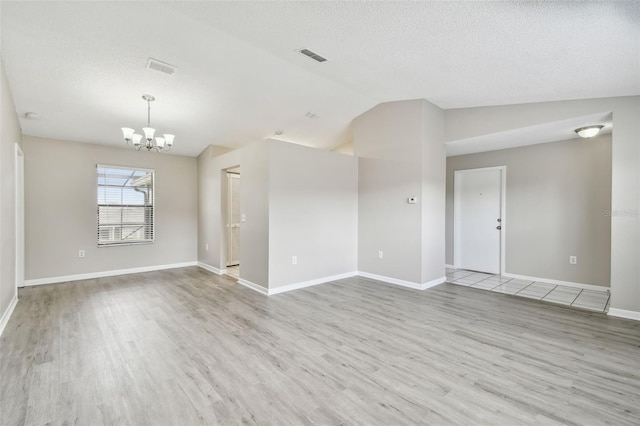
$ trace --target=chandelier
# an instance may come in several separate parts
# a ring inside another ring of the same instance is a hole
[[[143,146],[149,151],[154,149],[158,152],[165,151],[169,151],[173,145],[174,138],[174,134],[163,134],[163,137],[154,137],[156,130],[150,126],[150,103],[154,101],[156,97],[146,94],[141,97],[148,103],[148,115],[147,126],[142,129],[144,136],[144,141],[142,134],[135,133],[135,129],[124,127],[122,129],[124,139],[128,146],[132,147],[139,151]]]

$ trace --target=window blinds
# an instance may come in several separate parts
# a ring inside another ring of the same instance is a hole
[[[97,165],[97,224],[98,246],[124,244],[149,243],[154,241],[154,170],[125,168],[116,166]]]

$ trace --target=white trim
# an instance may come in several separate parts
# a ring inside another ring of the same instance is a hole
[[[178,268],[192,266],[198,266],[196,261],[192,261],[190,262],[186,262],[171,264],[159,265],[143,267],[115,270],[97,272],[93,273],[80,274],[36,279],[25,280],[24,285],[27,286],[32,286],[56,283],[82,280],[114,276],[138,273],[155,271]]]
[[[239,278],[237,281],[237,283],[257,292],[258,292],[264,295],[269,295],[268,289],[264,287],[246,280]]]
[[[460,269],[463,267],[459,264],[460,256],[460,244],[458,244],[459,232],[455,231],[459,228],[460,212],[458,211],[460,203],[459,179],[456,179],[456,176],[465,172],[471,172],[497,170],[501,171],[501,175],[500,216],[501,220],[500,224],[501,228],[500,237],[500,260],[499,273],[504,276],[506,265],[506,222],[506,182],[507,166],[495,166],[489,167],[459,170],[454,170],[454,228],[453,233],[454,255],[454,264],[451,268]]]
[[[522,275],[508,273],[504,273],[502,276],[510,278],[540,282],[571,287],[603,292],[607,292],[611,289],[608,287],[587,284],[572,282],[558,280],[546,278],[542,278]]]
[[[449,264],[445,264],[445,268],[454,269],[456,268],[452,265],[450,264]]]
[[[425,290],[434,287],[443,283],[446,282],[446,276],[445,276],[430,281],[422,284],[420,289]]]
[[[640,312],[613,308],[609,308],[608,312],[607,314],[611,316],[639,321],[640,321]]]
[[[358,275],[358,273],[354,271],[354,272],[345,273],[321,278],[302,282],[295,283],[278,287],[268,289],[268,295],[273,295],[286,292],[304,288],[347,278],[353,277]]]
[[[359,271],[358,275],[363,277],[372,279],[388,283],[402,286],[414,289],[420,290],[424,290],[435,286],[443,283],[446,281],[446,277],[442,277],[422,284],[417,283],[398,279],[390,277],[378,275]]]
[[[122,166],[105,164],[101,163],[97,163],[96,165],[96,169],[101,167],[104,168],[112,168],[124,170],[138,170],[142,171],[155,173],[155,169],[148,169],[135,166]]]
[[[210,265],[203,262],[197,261],[197,266],[218,275],[222,275],[226,273],[226,269],[222,270],[213,266]]]
[[[7,324],[17,304],[18,300],[17,294],[16,296],[15,294],[9,305],[3,314],[0,320],[0,337],[4,331]]]

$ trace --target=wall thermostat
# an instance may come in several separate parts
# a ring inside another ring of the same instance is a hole
[[[408,199],[407,197],[407,202],[410,204],[416,204],[417,202],[417,197],[409,197]]]

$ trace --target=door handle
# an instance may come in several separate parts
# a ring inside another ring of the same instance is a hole
[[[496,226],[497,231],[498,230],[501,230],[501,226]]]

